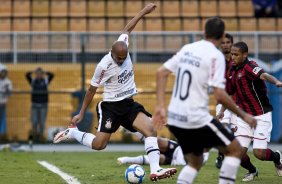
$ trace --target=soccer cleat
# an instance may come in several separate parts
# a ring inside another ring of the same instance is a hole
[[[117,157],[117,161],[118,165],[126,164],[128,162],[125,162],[125,159],[128,157],[119,157],[118,159]]]
[[[278,153],[280,156],[280,164],[276,164],[275,162],[275,165],[276,171],[278,176],[282,176],[282,155],[280,151],[278,150],[275,152]]]
[[[215,164],[218,169],[220,169],[222,165],[224,158],[222,155],[219,155],[216,160],[216,164]]]
[[[177,170],[176,168],[161,168],[163,169],[159,169],[156,173],[151,173],[150,176],[151,181],[155,182],[156,181],[167,178],[169,178],[176,174]]]
[[[67,140],[71,138],[70,136],[70,132],[75,129],[77,130],[77,127],[75,126],[69,126],[69,128],[65,130],[60,132],[57,134],[56,135],[53,140],[53,143],[59,143],[59,142]]]
[[[256,168],[256,172],[252,173],[247,173],[242,180],[244,182],[246,182],[253,181],[255,177],[258,177],[258,171]]]

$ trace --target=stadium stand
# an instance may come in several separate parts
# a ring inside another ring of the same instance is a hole
[[[118,1],[112,0],[108,0],[107,3],[107,16],[110,17],[124,17],[124,1]]]
[[[199,4],[197,0],[192,0],[190,1],[181,1],[181,16],[184,17],[194,17],[194,18],[199,16]]]
[[[253,10],[252,1],[244,0],[238,0],[237,3],[237,13],[239,17],[253,17],[254,15]]]
[[[52,18],[50,24],[50,31],[68,31],[68,19],[64,18]]]
[[[31,13],[33,17],[48,17],[49,15],[49,1],[47,0],[33,0],[32,3],[32,9]]]
[[[15,31],[30,31],[30,19],[28,18],[14,18],[12,24],[12,30]]]
[[[49,30],[49,22],[48,18],[33,18],[32,20],[31,31],[44,31]]]
[[[78,17],[76,18],[71,18],[70,21],[70,30],[78,32],[82,32],[87,31],[87,27],[86,23],[87,25],[86,19],[82,18],[78,18]]]
[[[50,12],[50,16],[53,17],[64,17],[68,16],[68,0],[52,0],[54,1],[50,1],[51,5]]]
[[[2,0],[0,10],[1,31],[19,31],[18,26],[9,26],[9,22],[15,22],[12,20],[16,18],[29,19],[32,23],[34,18],[48,19],[50,26],[46,26],[45,21],[42,29],[24,29],[22,30],[41,31],[71,31],[75,30],[96,31],[115,31],[126,24],[129,18],[133,16],[137,10],[141,9],[142,6],[152,1],[149,0]],[[253,19],[253,8],[250,0],[193,0],[189,1],[185,0],[156,0],[155,3],[159,6],[153,13],[148,15],[147,18],[155,18],[153,22],[157,25],[149,25],[145,23],[139,27],[137,31],[158,31],[162,29],[176,31],[193,31],[202,30],[203,19],[210,16],[219,16],[225,19],[228,31],[250,31],[257,30],[270,31],[280,29],[281,21],[273,19],[269,21],[262,19]],[[54,28],[54,19],[65,18],[60,29]],[[168,26],[169,21],[176,26]],[[195,26],[188,27],[188,22]],[[97,28],[93,24],[96,20]],[[121,22],[120,26],[114,25]],[[72,23],[77,22],[77,26]],[[80,19],[72,19],[74,18],[82,18]],[[11,20],[6,20],[6,18]]]
[[[89,18],[88,21],[88,25],[87,23],[88,27],[87,30],[90,31],[102,31],[106,30],[106,19],[104,18]]]
[[[87,15],[86,6],[86,1],[82,0],[78,0],[80,1],[70,1],[69,4],[70,2],[69,11],[69,16],[74,17],[85,17]]]
[[[1,17],[0,20],[0,30],[3,31],[11,31],[11,27],[12,23],[11,25],[11,19],[9,18]]]
[[[105,5],[105,1],[103,0],[89,0],[87,6],[87,15],[90,17],[104,17],[105,15],[106,8]]]
[[[200,16],[204,17],[208,17],[216,15],[218,15],[218,11],[217,10],[218,6],[217,5],[217,1],[213,0],[209,0],[211,1],[200,1]]]
[[[125,2],[125,16],[128,17],[132,17],[130,18],[134,17],[139,10],[142,9],[143,5],[143,2],[141,1],[131,0],[129,0]]]
[[[236,7],[236,1],[232,0],[222,0],[217,2],[219,3],[218,5],[219,9],[218,7],[218,15],[222,17],[235,17],[237,16]]]
[[[164,0],[162,3],[162,15],[166,17],[179,17],[180,15],[180,6],[179,1]]]
[[[10,17],[12,13],[12,1],[10,0],[3,0],[2,2],[1,0],[0,12],[0,16],[3,17]]]
[[[14,17],[30,16],[30,12],[31,8],[30,1],[28,0],[14,0],[13,3],[13,13],[12,13]]]

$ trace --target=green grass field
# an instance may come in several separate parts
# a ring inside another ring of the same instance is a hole
[[[118,166],[115,159],[120,156],[124,156],[125,152],[113,152],[71,153],[60,153],[56,152],[52,153],[34,153],[24,152],[20,153],[10,152],[0,152],[0,184],[61,184],[66,182],[58,176],[37,163],[38,160],[44,160],[58,167],[63,171],[75,177],[83,184],[121,184],[126,183],[124,179],[124,172],[127,166]],[[259,177],[251,183],[256,184],[282,184],[282,178],[277,176],[272,162],[265,162],[259,161],[252,156],[250,157],[259,170]],[[208,163],[203,167],[194,184],[214,184],[218,183],[218,169],[216,169],[214,165],[215,161],[216,153],[211,153]],[[176,183],[176,175],[175,177],[157,182],[164,184]],[[237,181],[236,183],[244,183],[240,181],[246,172],[244,169],[240,168]],[[145,165],[145,168],[147,175],[144,183],[153,183],[148,179],[149,167]],[[133,156],[141,154],[140,152],[138,153],[131,152],[126,155]],[[182,168],[177,166],[179,172]]]

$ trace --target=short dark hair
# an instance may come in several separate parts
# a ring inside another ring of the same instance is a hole
[[[246,43],[244,42],[238,42],[234,44],[233,43],[233,47],[239,48],[239,51],[243,53],[248,53],[248,47]]]
[[[206,38],[209,38],[218,40],[223,36],[225,29],[225,25],[223,21],[223,20],[218,17],[212,17],[208,19],[205,25],[205,32]]]
[[[225,38],[228,38],[231,42],[233,45],[233,36],[231,34],[227,33],[225,33]]]

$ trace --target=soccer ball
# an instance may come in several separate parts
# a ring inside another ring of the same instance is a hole
[[[135,164],[131,165],[125,170],[125,180],[130,184],[138,184],[142,183],[145,178],[146,173],[143,167],[139,165]]]

